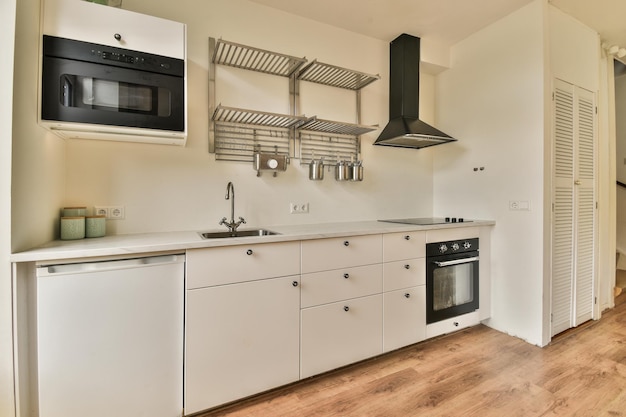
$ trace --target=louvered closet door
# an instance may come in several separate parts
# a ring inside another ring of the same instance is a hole
[[[595,239],[595,183],[595,125],[595,106],[593,93],[583,89],[576,88],[578,125],[577,146],[575,154],[576,162],[575,196],[576,206],[575,220],[576,240],[575,274],[574,327],[592,318],[594,294],[594,270],[595,258],[594,253]]]
[[[574,101],[573,86],[555,80],[555,85],[553,95],[553,144],[554,148],[553,153],[554,161],[553,166],[554,174],[553,183],[552,258],[552,336],[572,327],[571,315],[573,303],[573,253],[572,246],[574,238]]]
[[[595,212],[595,106],[593,93],[562,81],[555,79],[553,107],[554,126],[553,137],[553,174],[552,267],[552,336],[592,318],[593,307]]]

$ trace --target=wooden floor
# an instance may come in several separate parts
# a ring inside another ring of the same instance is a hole
[[[356,416],[360,417],[425,416],[594,416],[626,416],[626,293],[616,298],[616,308],[605,313],[600,321],[591,322],[558,336],[546,348],[539,348],[481,325],[476,327],[415,345],[387,355],[304,381],[201,415],[205,417],[228,416],[297,416]]]

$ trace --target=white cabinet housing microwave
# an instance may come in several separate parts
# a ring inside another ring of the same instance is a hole
[[[72,0],[45,0],[42,7],[41,74],[39,88],[39,123],[63,138],[74,139],[94,139],[184,145],[187,137],[187,109],[186,28],[184,24],[86,1]]]

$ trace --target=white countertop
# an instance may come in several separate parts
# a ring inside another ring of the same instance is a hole
[[[28,262],[138,254],[168,251],[183,251],[188,249],[289,241],[399,232],[466,227],[494,226],[495,221],[474,220],[470,222],[441,224],[422,226],[372,221],[367,221],[262,227],[280,234],[275,235],[216,239],[202,239],[197,231],[159,232],[151,233],[118,235],[67,241],[57,240],[27,251],[11,254],[10,262]],[[224,231],[224,229],[201,230],[203,231]],[[253,227],[241,228],[245,230]]]

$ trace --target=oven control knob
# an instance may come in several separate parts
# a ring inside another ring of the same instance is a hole
[[[439,247],[440,254],[441,253],[445,253],[448,249],[448,248],[446,244],[441,244]]]
[[[460,247],[458,243],[454,242],[456,243],[453,243],[452,247],[453,251],[455,251],[459,250]]]
[[[472,246],[470,242],[466,241],[463,245],[464,249],[466,249],[466,250],[471,248],[471,246]]]

